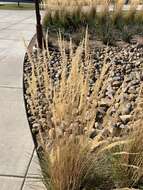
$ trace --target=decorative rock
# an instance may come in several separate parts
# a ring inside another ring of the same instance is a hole
[[[121,79],[121,77],[119,76],[113,77],[113,80],[116,81],[120,81]]]
[[[95,82],[100,75],[106,53],[108,54],[107,57],[106,62],[110,62],[110,66],[109,71],[103,82],[102,90],[99,92],[98,103],[95,109],[95,123],[93,128],[89,130],[86,126],[83,130],[84,122],[85,123],[92,119],[91,110],[88,110],[83,121],[77,120],[76,121],[78,113],[74,111],[75,120],[69,127],[68,124],[61,123],[61,121],[53,122],[51,113],[48,108],[48,102],[45,96],[44,91],[45,89],[41,86],[43,82],[42,67],[39,67],[39,77],[41,84],[37,86],[38,106],[34,108],[35,115],[41,114],[42,118],[39,123],[35,121],[36,117],[32,116],[31,109],[31,90],[30,90],[27,78],[31,78],[31,67],[30,63],[26,64],[25,68],[24,79],[26,91],[25,100],[26,98],[28,112],[30,116],[29,121],[32,127],[33,134],[38,134],[41,125],[43,130],[48,131],[48,136],[46,142],[50,141],[52,142],[56,137],[59,138],[63,136],[67,136],[69,137],[81,135],[86,133],[91,139],[90,140],[95,138],[98,133],[102,132],[102,138],[108,138],[108,136],[112,135],[110,131],[103,129],[103,120],[109,107],[109,113],[111,117],[111,123],[108,123],[113,131],[113,136],[119,136],[121,131],[127,128],[132,117],[131,113],[134,109],[136,104],[136,100],[138,95],[138,91],[141,84],[141,80],[143,80],[143,72],[141,69],[143,61],[142,59],[143,55],[143,49],[138,49],[133,45],[129,45],[125,48],[117,47],[109,47],[107,52],[106,47],[100,48],[95,48],[94,52],[94,58],[93,62],[94,70],[94,75],[89,81],[89,85],[91,89]],[[60,53],[55,52],[53,53],[54,48],[52,50],[53,58],[49,64],[51,68],[51,76],[54,84],[57,84],[61,74],[61,66],[59,62],[61,59]],[[114,96],[121,86],[121,94],[118,94],[115,98]],[[112,117],[117,118],[113,126],[112,121]],[[68,70],[72,66],[68,65]],[[111,99],[115,103],[112,105]],[[54,127],[57,126],[57,128]]]
[[[119,87],[121,85],[121,81],[114,81],[112,84],[113,87]]]
[[[132,82],[131,80],[131,85],[137,85],[141,82],[138,80],[133,80]]]
[[[32,128],[32,131],[33,135],[37,135],[39,132],[38,128]]]
[[[99,104],[100,106],[107,107],[107,108],[110,107],[111,103],[112,103],[110,99],[106,98],[103,99],[102,98]]]
[[[32,128],[37,129],[41,128],[40,127],[40,124],[38,123],[34,123],[32,126]]]
[[[133,115],[123,115],[121,116],[120,117],[121,121],[125,124],[131,120],[132,116]]]
[[[132,110],[132,104],[131,103],[128,103],[123,107],[122,112],[123,115],[128,115]]]
[[[92,129],[89,135],[90,138],[93,139],[94,139],[94,138],[97,134],[96,129]]]
[[[136,93],[136,88],[133,86],[132,86],[128,89],[128,93],[132,94],[136,94],[137,92]]]
[[[120,125],[120,129],[125,129],[126,127],[126,125],[122,124]]]
[[[100,129],[101,127],[101,125],[97,122],[95,122],[94,128],[96,129]]]
[[[28,118],[29,122],[33,123],[35,121],[35,117],[31,116]]]

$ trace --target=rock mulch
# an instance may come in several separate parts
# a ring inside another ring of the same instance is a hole
[[[93,64],[95,68],[95,74],[92,80],[90,81],[91,85],[95,82],[101,71],[101,69],[104,63],[105,62],[111,64],[108,73],[108,77],[106,78],[106,82],[99,94],[100,99],[98,103],[98,107],[95,120],[95,124],[93,128],[90,132],[89,137],[93,139],[103,128],[103,123],[108,111],[109,116],[114,119],[109,122],[109,124],[112,130],[107,130],[103,130],[103,135],[110,135],[112,131],[112,135],[117,136],[123,131],[127,131],[130,123],[134,117],[134,113],[139,95],[141,86],[143,83],[143,46],[131,45],[131,44],[125,47],[97,47],[93,49],[93,54],[94,58]],[[60,136],[64,135],[65,131],[64,126],[60,128],[55,132],[53,128],[47,130],[46,128],[47,120],[45,115],[49,114],[49,123],[50,121],[50,114],[47,110],[47,105],[44,96],[40,90],[39,93],[39,98],[41,102],[41,107],[36,107],[36,109],[40,111],[42,117],[40,120],[33,115],[30,109],[30,105],[31,99],[28,89],[27,76],[31,77],[31,64],[26,62],[25,63],[24,68],[24,72],[25,98],[27,106],[28,116],[29,121],[33,132],[39,139],[39,129],[42,123],[43,133],[46,133],[47,138],[50,143],[55,136]],[[58,67],[60,56],[58,52],[54,52],[55,55],[51,62],[51,66],[53,67],[53,77],[55,81],[59,76],[58,70],[54,71],[54,67]],[[83,130],[78,130],[77,135],[83,134]]]

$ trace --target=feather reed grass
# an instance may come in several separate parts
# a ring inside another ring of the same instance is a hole
[[[87,189],[106,189],[107,190],[116,187],[139,187],[143,176],[143,150],[142,146],[143,136],[142,114],[139,115],[142,103],[142,87],[140,91],[138,106],[136,110],[137,118],[131,122],[131,128],[130,133],[126,136],[116,138],[112,137],[112,133],[108,136],[104,137],[103,133],[105,128],[111,130],[108,123],[115,118],[110,117],[107,110],[107,116],[103,122],[103,129],[93,140],[89,138],[89,132],[93,129],[95,124],[98,104],[100,101],[100,93],[106,85],[110,64],[106,62],[106,56],[99,76],[94,83],[90,84],[94,71],[92,56],[88,47],[88,33],[86,30],[86,37],[75,51],[72,47],[72,41],[70,42],[68,54],[66,50],[64,42],[61,35],[59,37],[59,51],[60,55],[59,62],[57,66],[52,63],[55,54],[51,54],[48,48],[42,52],[37,50],[37,54],[33,56],[29,52],[29,58],[31,65],[31,74],[27,76],[28,88],[29,97],[30,97],[29,103],[32,114],[40,125],[39,126],[38,140],[42,146],[44,151],[41,160],[41,164],[44,180],[48,190],[78,190],[83,188]],[[119,96],[120,89],[113,98],[111,106],[114,104],[114,100]],[[51,147],[47,146],[49,141],[53,141]],[[58,73],[58,77],[54,75]],[[51,136],[51,130],[52,132],[52,139]]]
[[[43,105],[44,106],[45,112],[48,113],[50,112],[50,117],[45,118],[48,130],[52,129],[55,131],[63,125],[65,126],[65,134],[71,133],[77,131],[76,133],[80,135],[85,133],[88,135],[89,132],[94,126],[96,116],[97,108],[98,101],[100,100],[99,93],[102,88],[106,82],[106,75],[108,75],[108,70],[111,64],[104,63],[100,75],[94,83],[90,84],[91,79],[94,75],[94,67],[92,63],[93,62],[92,58],[87,47],[88,40],[87,39],[88,34],[86,32],[86,37],[75,52],[72,48],[72,43],[70,43],[70,50],[69,54],[66,54],[63,42],[62,42],[60,36],[59,43],[60,55],[59,66],[54,69],[54,65],[50,66],[50,63],[53,58],[47,51],[43,52],[41,57],[40,53],[35,59],[30,58],[31,62],[31,77],[28,76],[28,81],[29,89],[28,89],[31,99],[30,105],[33,115],[38,116],[39,120],[43,118],[41,111]],[[44,98],[45,106],[44,104],[40,105],[40,102],[44,100],[40,98]],[[56,72],[59,76],[55,81],[55,76]]]
[[[108,158],[108,157],[112,156],[112,149],[127,143],[129,143],[125,140],[121,141],[117,141],[113,143],[111,139],[106,140],[102,141],[96,142],[96,150],[94,141],[94,151],[90,151],[93,143],[89,141],[86,137],[76,137],[74,136],[70,138],[65,137],[55,142],[52,149],[51,153],[45,152],[43,159],[41,163],[42,166],[45,183],[48,189],[53,190],[68,190],[91,189],[97,189],[99,188],[104,189],[106,188],[107,190],[113,188],[115,184],[112,178],[111,167],[111,163]]]
[[[137,13],[137,8],[139,4],[139,0],[131,0],[129,11],[127,13],[125,19],[127,23],[132,23],[135,19],[136,11]]]

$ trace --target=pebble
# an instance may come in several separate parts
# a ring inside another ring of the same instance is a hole
[[[128,121],[129,123],[130,119],[131,121],[132,115],[121,115],[120,117],[121,121],[125,124],[127,124]]]
[[[90,138],[93,139],[94,139],[94,136],[95,138],[97,134],[96,129],[92,129],[89,135]]]
[[[132,110],[132,104],[131,103],[127,103],[123,108],[122,110],[122,114],[125,115],[129,114]]]
[[[32,133],[35,135],[39,133],[40,125],[39,123],[34,123],[32,126]]]

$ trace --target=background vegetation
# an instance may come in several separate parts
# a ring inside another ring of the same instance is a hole
[[[50,30],[48,31],[52,33],[56,33],[60,29],[64,36],[66,32],[66,38],[70,39],[68,38],[75,33],[82,34],[86,27],[88,26],[92,38],[96,37],[96,39],[101,40],[106,44],[114,45],[116,40],[122,40],[129,43],[134,35],[143,35],[143,6],[140,11],[136,11],[139,4],[139,0],[131,0],[129,8],[125,12],[124,7],[124,0],[118,0],[111,6],[111,0],[96,1],[98,0],[88,1],[74,1],[76,0],[68,1],[51,1],[53,0],[47,2],[46,7],[47,12],[43,21],[45,30]]]

